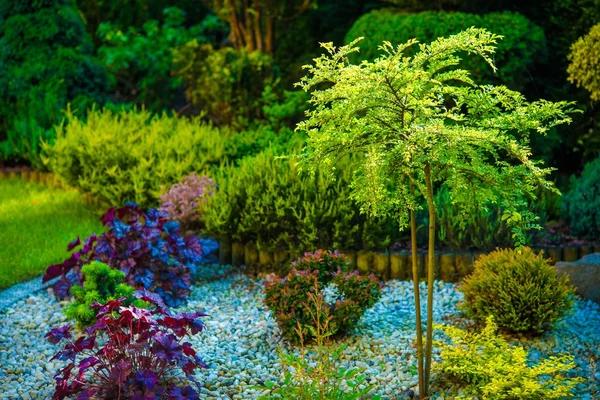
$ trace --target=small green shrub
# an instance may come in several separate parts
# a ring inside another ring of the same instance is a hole
[[[559,319],[571,310],[574,302],[574,291],[566,276],[557,277],[555,270],[543,256],[535,254],[530,248],[523,248],[520,253],[512,249],[498,250],[480,257],[475,263],[473,274],[466,278],[460,289],[464,295],[464,301],[461,306],[468,316],[478,321],[483,321],[488,315],[492,315],[499,326],[513,332],[541,333],[555,326]]]
[[[394,46],[406,42],[414,37],[422,43],[429,43],[440,37],[452,35],[471,27],[484,28],[504,37],[498,44],[493,58],[498,70],[495,74],[482,58],[466,54],[460,66],[470,71],[475,81],[482,83],[504,84],[518,90],[531,79],[527,72],[530,67],[546,57],[546,42],[543,30],[525,17],[517,13],[511,12],[492,13],[480,15],[457,12],[437,12],[429,11],[411,14],[391,9],[383,9],[369,12],[358,19],[346,35],[345,42],[349,43],[357,37],[366,37],[358,45],[361,52],[353,54],[354,60],[373,60],[380,55],[379,46],[384,40],[390,41]],[[414,54],[416,50],[408,51],[407,56]]]
[[[265,386],[270,393],[260,396],[258,400],[280,399],[284,400],[291,399],[307,400],[318,399],[356,400],[362,398],[374,389],[374,385],[364,385],[365,377],[358,368],[352,368],[348,369],[341,366],[341,357],[347,345],[331,346],[328,342],[331,336],[335,334],[335,329],[332,325],[333,319],[323,297],[312,293],[308,293],[305,307],[310,314],[312,324],[303,327],[299,321],[296,328],[301,348],[301,353],[298,357],[293,352],[286,353],[279,351],[281,363],[284,368],[283,381],[279,383],[266,382]],[[309,332],[316,344],[316,352],[310,352],[304,345],[304,339]],[[316,367],[311,361],[316,360]],[[373,399],[380,399],[377,394]]]
[[[334,178],[319,173],[313,177],[306,175],[298,176],[298,168],[294,161],[289,159],[275,159],[278,155],[287,154],[290,150],[270,148],[257,155],[241,160],[238,167],[232,165],[220,169],[213,174],[218,190],[201,205],[202,221],[208,233],[216,237],[248,243],[256,243],[259,248],[267,250],[290,249],[308,251],[320,248],[361,249],[384,249],[400,235],[398,227],[391,218],[375,218],[360,213],[359,207],[350,196],[350,171],[341,164]]]
[[[270,56],[257,51],[251,52],[226,47],[216,50],[209,44],[201,44],[195,39],[183,45],[173,49],[174,63],[174,76],[182,79],[187,83],[186,94],[187,99],[193,104],[206,112],[208,117],[218,125],[234,125],[246,127],[251,120],[263,118],[263,93],[266,87],[273,84],[276,79],[277,69]]]
[[[231,134],[227,128],[217,129],[197,118],[186,118],[152,115],[149,111],[132,109],[128,111],[114,112],[105,109],[88,111],[87,120],[82,120],[67,109],[66,121],[56,128],[57,138],[55,143],[42,145],[46,153],[45,164],[67,184],[80,188],[103,200],[111,206],[119,206],[128,201],[134,202],[145,208],[157,206],[159,198],[167,188],[195,170],[200,173],[211,165],[219,164],[226,155],[225,141]]]
[[[316,269],[302,270],[293,269],[284,279],[271,275],[265,284],[265,303],[271,311],[281,330],[283,335],[294,343],[298,343],[302,340],[314,340],[316,325],[313,315],[315,311],[309,301],[311,295],[319,298],[318,303],[323,309],[317,312],[328,312],[331,316],[330,326],[332,333],[343,333],[354,327],[364,312],[378,301],[381,295],[381,287],[375,275],[361,276],[358,272],[350,273],[339,271],[332,273],[327,272],[331,264],[326,262],[322,252],[318,252],[309,264],[299,259],[298,266],[308,266]],[[335,293],[333,301],[326,301],[324,291],[327,286],[329,280]],[[298,327],[307,329],[305,333],[298,332]],[[335,256],[339,260],[343,261],[343,257]],[[315,259],[320,258],[322,262]]]
[[[571,176],[570,189],[563,197],[565,213],[566,219],[571,229],[573,235],[595,239],[600,239],[600,156],[586,165],[580,177]]]
[[[75,285],[71,288],[71,294],[75,297],[73,301],[64,308],[63,312],[68,318],[76,321],[76,326],[79,330],[92,325],[96,322],[97,309],[91,309],[90,306],[96,302],[103,304],[111,300],[117,300],[124,297],[123,305],[128,306],[132,305],[143,308],[146,303],[134,297],[135,288],[125,283],[125,274],[119,270],[113,269],[108,265],[101,262],[95,261],[82,267],[81,271],[85,279],[83,286]]]
[[[436,345],[441,351],[442,362],[437,365],[438,369],[455,383],[459,383],[466,387],[465,393],[489,400],[539,400],[572,398],[572,389],[582,382],[582,378],[567,379],[563,374],[576,366],[571,355],[552,356],[534,365],[529,361],[527,351],[519,346],[512,346],[503,338],[497,334],[497,327],[491,315],[481,333],[471,333],[452,326],[435,326],[447,335],[450,341],[436,341]]]

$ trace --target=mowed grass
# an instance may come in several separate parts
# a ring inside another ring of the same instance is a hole
[[[0,290],[43,274],[48,266],[65,260],[69,255],[66,249],[67,244],[78,236],[83,239],[95,232],[99,233],[104,231],[95,209],[85,203],[82,197],[77,191],[52,188],[18,179],[2,179],[0,183]]]

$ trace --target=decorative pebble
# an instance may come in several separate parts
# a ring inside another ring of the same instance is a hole
[[[189,340],[202,359],[211,367],[207,370],[199,370],[195,376],[205,386],[199,396],[203,399],[253,399],[266,391],[259,386],[263,382],[280,380],[283,369],[279,361],[278,350],[299,352],[280,337],[278,327],[263,303],[262,282],[237,273],[222,278],[200,281],[193,289],[187,304],[174,312],[204,309],[209,315],[202,318],[207,329]],[[357,328],[340,341],[347,346],[341,362],[343,367],[360,367],[368,380],[376,385],[375,393],[380,394],[382,399],[398,399],[398,394],[417,390],[416,363],[413,345],[415,336],[412,281],[390,281],[385,284],[381,300],[363,316]],[[0,315],[0,399],[24,398],[43,399],[51,398],[54,384],[53,375],[62,364],[48,361],[60,347],[47,342],[43,337],[51,327],[64,325],[68,322],[61,310],[67,302],[57,302],[50,292],[42,292],[17,303]],[[555,330],[535,339],[520,338],[530,349],[534,359],[542,359],[550,355],[567,352],[575,356],[576,368],[571,375],[590,379],[590,357],[599,357],[600,331],[600,309],[597,304],[587,301],[577,300],[573,315],[569,317]],[[454,284],[435,282],[434,320],[441,324],[444,317],[458,314],[457,303],[463,299]],[[432,387],[432,399],[449,399],[461,392],[457,387],[438,388],[434,383]],[[582,384],[573,398],[584,399],[591,397],[590,384]],[[424,304],[426,287],[423,283],[422,290]]]

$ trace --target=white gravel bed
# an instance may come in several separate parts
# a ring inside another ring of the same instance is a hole
[[[261,391],[253,388],[262,382],[279,380],[282,373],[277,351],[290,348],[280,337],[278,327],[263,304],[262,281],[237,273],[223,274],[224,267],[218,267],[223,277],[200,281],[194,288],[186,305],[174,311],[189,311],[204,309],[210,315],[202,319],[208,329],[190,339],[194,347],[211,369],[198,371],[197,377],[204,386],[201,399],[234,399],[247,400],[255,398]],[[382,298],[375,307],[367,311],[356,329],[341,341],[349,345],[344,354],[344,365],[363,368],[368,382],[376,385],[375,393],[381,394],[383,399],[403,399],[402,390],[411,389],[416,391],[417,382],[415,350],[413,344],[415,336],[412,281],[390,281],[385,284]],[[0,399],[50,399],[53,392],[53,375],[60,366],[58,362],[48,362],[59,347],[45,341],[44,336],[52,327],[61,326],[68,322],[62,313],[62,304],[56,301],[50,289],[18,301],[0,313]],[[567,351],[576,357],[577,367],[572,374],[586,378],[586,384],[580,384],[574,397],[578,400],[592,400],[592,386],[590,357],[600,357],[600,306],[590,301],[577,300],[574,315],[567,318],[560,327],[534,340],[519,339],[535,359]],[[458,314],[456,305],[463,297],[454,284],[436,282],[434,320],[438,322]],[[439,389],[434,381],[432,400],[451,399],[456,395],[458,388]],[[595,374],[596,387],[600,386],[600,365]]]

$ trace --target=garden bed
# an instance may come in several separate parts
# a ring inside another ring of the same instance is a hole
[[[191,338],[194,349],[211,368],[198,371],[196,377],[204,386],[200,397],[204,399],[253,399],[264,390],[254,388],[267,381],[277,381],[281,376],[281,366],[277,352],[278,348],[289,349],[263,302],[262,281],[248,277],[229,267],[216,266],[207,269],[207,274],[193,289],[186,305],[176,311],[194,311],[205,309],[209,315],[202,318],[208,329]],[[343,356],[344,364],[363,368],[368,382],[376,385],[374,393],[381,394],[383,399],[403,399],[399,394],[405,389],[416,389],[417,383],[413,295],[412,282],[392,280],[386,283],[381,300],[363,316],[357,329],[341,341],[349,345]],[[41,399],[50,398],[53,391],[53,376],[60,364],[49,360],[59,347],[45,341],[44,335],[53,327],[68,323],[62,312],[63,303],[57,302],[50,289],[17,302],[0,315],[0,399],[27,398]],[[561,326],[537,339],[516,338],[529,352],[533,360],[569,351],[574,357],[577,365],[572,374],[585,378],[585,383],[578,386],[574,398],[579,400],[592,399],[591,358],[599,356],[600,330],[600,306],[590,301],[577,300],[572,316],[566,318]],[[455,284],[436,282],[434,320],[439,323],[450,320],[454,324],[461,323],[456,305],[463,298]],[[460,389],[440,382],[435,373],[433,377],[433,399],[453,399]],[[596,381],[600,381],[600,373],[596,370]]]

